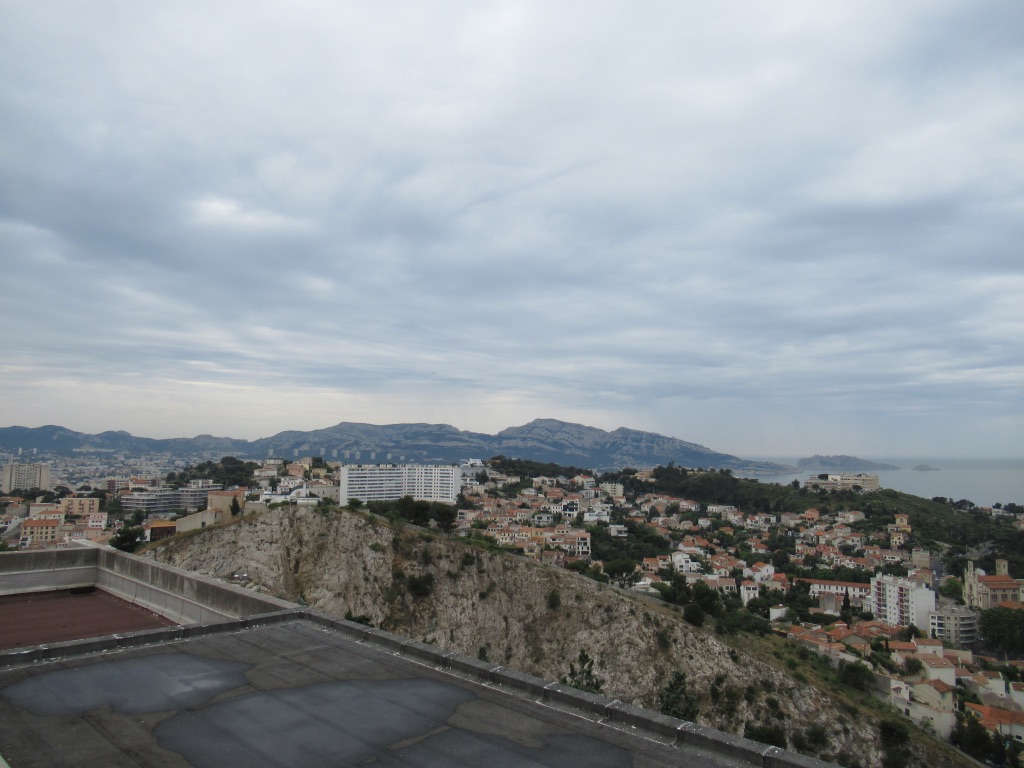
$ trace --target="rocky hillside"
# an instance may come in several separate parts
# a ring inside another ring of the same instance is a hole
[[[608,696],[656,709],[659,692],[675,670],[686,671],[690,691],[698,700],[700,723],[741,734],[751,725],[782,726],[791,746],[811,735],[816,755],[866,767],[881,764],[877,724],[855,708],[837,703],[812,686],[797,681],[790,670],[759,661],[722,643],[713,633],[692,627],[666,608],[570,573],[504,554],[490,552],[409,527],[399,528],[368,514],[297,510],[244,517],[228,525],[174,538],[148,553],[158,560],[219,577],[245,574],[246,585],[341,616],[350,615],[388,630],[554,680],[566,674],[582,648],[596,660],[595,670]],[[933,754],[926,762],[941,766]]]

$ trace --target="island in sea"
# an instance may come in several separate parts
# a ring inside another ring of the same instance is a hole
[[[930,466],[926,464],[919,464],[912,467],[911,469],[917,471],[939,471],[939,468]]]
[[[815,455],[811,457],[799,459],[797,463],[798,470],[819,470],[841,472],[858,472],[884,470],[896,470],[901,468],[894,465],[872,461],[846,455]]]

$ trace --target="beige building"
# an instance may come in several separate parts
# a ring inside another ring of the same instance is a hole
[[[978,615],[967,606],[957,605],[945,606],[929,612],[929,633],[931,637],[947,642],[958,647],[972,645],[977,639]]]
[[[99,512],[100,499],[93,497],[87,497],[69,496],[60,500],[59,505],[60,509],[68,516],[87,516]]]
[[[30,519],[21,524],[21,535],[23,540],[29,539],[28,544],[30,546],[55,542],[58,538],[62,524],[60,520],[40,520]]]
[[[969,561],[964,574],[964,598],[968,606],[985,610],[995,607],[1001,602],[1006,601],[1021,602],[1024,591],[1024,580],[1014,579],[1009,575],[1007,560],[996,560],[996,575],[988,575],[982,570],[976,569],[973,561]]]
[[[221,511],[230,517],[232,500],[237,500],[240,510],[244,512],[246,501],[244,488],[235,490],[220,490],[210,491],[207,498],[207,509]]]
[[[230,513],[215,509],[208,509],[180,518],[175,521],[176,525],[176,532],[181,532],[203,528],[222,522]]]

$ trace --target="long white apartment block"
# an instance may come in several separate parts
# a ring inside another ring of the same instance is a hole
[[[887,575],[872,577],[869,593],[864,597],[863,608],[873,614],[875,619],[894,626],[908,626],[912,624],[921,629],[930,627],[929,613],[935,610],[936,604],[935,593],[926,587],[908,579]]]
[[[6,494],[15,489],[25,490],[36,488],[49,491],[51,483],[50,465],[46,463],[12,463],[0,467],[0,494]]]
[[[432,501],[455,504],[461,488],[461,472],[458,466],[405,464],[401,465],[384,464],[380,465],[343,465],[339,470],[339,498],[342,504],[351,499],[358,499],[363,502],[396,500],[408,495],[417,500]]]

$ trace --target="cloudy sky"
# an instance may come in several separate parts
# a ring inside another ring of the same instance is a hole
[[[87,432],[116,428],[155,437],[213,434],[252,438],[346,421],[448,423],[490,433],[540,417],[660,432],[743,456],[851,453],[866,456],[1024,456],[1024,5],[1017,0],[984,2],[590,2],[164,3],[4,0],[0,6],[0,426],[58,424]]]

